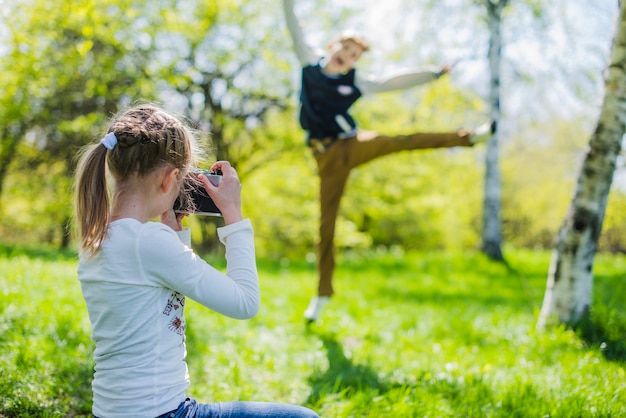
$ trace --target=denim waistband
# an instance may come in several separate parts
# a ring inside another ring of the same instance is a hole
[[[158,418],[184,418],[193,417],[197,407],[197,403],[194,399],[188,398],[179,404],[178,408],[174,410],[168,412],[157,417]]]

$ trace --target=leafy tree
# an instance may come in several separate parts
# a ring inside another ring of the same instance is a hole
[[[194,121],[203,132],[210,132],[210,142],[217,158],[236,162],[254,160],[253,166],[258,165],[257,154],[260,146],[268,150],[275,149],[278,153],[284,145],[284,138],[253,138],[256,131],[265,132],[264,120],[269,112],[285,110],[288,106],[288,98],[293,92],[289,84],[290,71],[283,52],[287,41],[275,36],[275,21],[268,19],[267,10],[275,3],[271,1],[238,1],[222,0],[214,2],[202,2],[188,1],[184,13],[167,13],[164,27],[159,34],[160,41],[158,55],[161,65],[156,76],[161,80],[161,96],[175,100],[178,107]],[[170,6],[174,10],[181,2],[172,2]]]
[[[11,30],[10,55],[17,65],[3,67],[1,72],[16,81],[11,85],[19,87],[3,95],[9,117],[2,130],[13,135],[3,135],[0,173],[6,173],[19,142],[31,137],[28,144],[38,152],[14,162],[16,170],[32,170],[37,166],[63,161],[66,176],[71,177],[74,156],[78,148],[101,133],[105,119],[120,107],[140,99],[163,101],[169,107],[187,114],[203,132],[211,132],[211,144],[216,150],[217,158],[231,160],[234,164],[253,159],[249,167],[260,166],[264,160],[258,144],[270,149],[270,142],[254,132],[269,110],[284,108],[290,90],[268,63],[281,62],[272,55],[270,21],[265,20],[264,25],[252,25],[261,6],[254,2],[164,2],[157,7],[147,1],[59,2],[34,1],[19,3],[12,20],[7,19]],[[285,138],[270,137],[278,151]],[[70,202],[66,190],[57,190],[58,194]]]
[[[105,118],[120,107],[139,99],[153,99],[190,117],[217,158],[234,161],[244,183],[244,209],[254,222],[260,254],[280,257],[309,252],[314,246],[317,205],[314,166],[296,122],[295,95],[299,72],[285,28],[276,23],[276,0],[167,1],[158,3],[142,1],[69,2],[60,0],[51,5],[39,0],[22,0],[0,11],[0,34],[5,42],[0,52],[0,74],[5,82],[0,94],[0,175],[4,207],[2,236],[67,244],[66,225],[71,209],[70,186],[74,155],[79,146],[101,135]],[[392,247],[422,248],[470,248],[480,244],[480,189],[483,147],[473,150],[409,154],[384,158],[354,172],[338,221],[338,246],[345,248]],[[391,93],[361,100],[355,111],[364,128],[392,132],[470,126],[484,121],[485,102],[479,96],[484,80],[463,83],[468,68],[479,62],[486,64],[487,32],[477,25],[485,11],[480,2],[465,7],[444,2],[431,9],[424,7],[430,0],[408,2],[401,15],[417,25],[393,25],[390,45],[385,37],[374,36],[372,53],[363,57],[363,66],[375,72],[406,66],[448,63],[446,51],[472,55],[454,69],[452,76],[406,93]],[[566,201],[561,197],[530,205],[528,198],[559,190],[560,181],[573,181],[565,160],[561,172],[544,154],[557,153],[560,159],[576,158],[579,148],[557,140],[572,131],[539,128],[541,135],[518,129],[509,138],[510,126],[524,126],[524,115],[509,108],[512,101],[524,101],[520,93],[540,84],[522,59],[506,48],[530,21],[522,2],[512,2],[507,11],[502,88],[504,97],[503,161],[503,237],[514,245],[546,247],[553,237],[550,220]],[[306,13],[317,17],[306,30],[322,44],[339,29],[351,26],[365,8],[358,0],[337,4],[325,1],[299,3]],[[608,210],[606,236],[600,243],[607,248],[619,248],[624,215]],[[216,225],[191,216],[195,244],[211,241]],[[528,156],[538,178],[553,178],[534,191],[517,174],[529,164],[523,157]],[[549,143],[536,146],[529,138],[543,136]],[[454,28],[455,37],[446,36],[445,24]],[[556,20],[553,7],[550,14],[537,21]],[[598,53],[589,45],[593,62]],[[544,220],[536,208],[547,214]]]
[[[502,157],[501,162],[503,178],[502,213],[503,239],[515,248],[551,249],[559,223],[571,197],[571,191],[576,181],[577,171],[581,161],[588,138],[586,120],[563,120],[555,118],[546,123],[542,123],[511,136],[507,142],[502,144]]]
[[[237,169],[242,182],[252,172],[265,166],[275,159],[287,148],[291,148],[294,136],[266,124],[268,118],[289,108],[289,98],[293,93],[289,80],[290,68],[286,62],[288,38],[276,37],[275,22],[267,11],[276,5],[271,1],[235,1],[225,0],[212,2],[186,1],[183,13],[167,13],[158,38],[159,44],[156,53],[161,65],[155,75],[160,81],[160,96],[170,102],[193,121],[204,134],[205,145],[213,151],[211,158],[230,161]],[[201,232],[195,243],[211,250],[216,227],[214,218],[199,218],[191,220]],[[172,10],[181,8],[181,2],[176,1],[169,4]],[[208,166],[212,161],[202,162]]]
[[[36,172],[40,166],[56,167],[52,171],[68,179],[72,175],[74,157],[79,147],[91,140],[102,130],[103,121],[120,106],[140,97],[154,97],[152,85],[146,81],[146,68],[152,44],[153,26],[147,24],[151,9],[149,2],[85,1],[63,1],[50,2],[34,0],[16,4],[12,14],[4,22],[10,30],[8,60],[3,61],[2,74],[12,80],[11,87],[2,94],[4,117],[0,183],[4,181],[9,166],[12,162],[17,173]],[[57,199],[64,201],[63,220],[57,227],[63,231],[61,245],[66,246],[69,242],[66,227],[70,218],[69,203],[71,198],[66,182],[58,182]],[[24,153],[16,160],[18,144],[26,140],[33,152]],[[59,163],[65,168],[58,170]],[[44,200],[41,205],[50,203]]]

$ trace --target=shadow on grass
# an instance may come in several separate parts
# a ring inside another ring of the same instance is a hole
[[[326,334],[318,334],[327,352],[328,364],[328,369],[325,371],[320,371],[312,375],[309,379],[312,390],[307,400],[306,404],[314,404],[329,395],[342,393],[349,396],[359,392],[370,392],[374,391],[379,395],[387,392],[392,389],[401,385],[394,384],[381,380],[377,372],[367,365],[363,364],[355,364],[347,357],[341,345],[337,340],[336,335]]]
[[[489,307],[505,305],[532,311],[540,305],[543,285],[545,286],[545,273],[536,271],[536,267],[523,265],[517,266],[507,263],[492,261],[483,256],[477,255],[465,258],[453,255],[439,259],[433,256],[389,266],[385,264],[368,263],[369,271],[380,269],[381,276],[391,278],[380,284],[376,294],[392,301],[404,301],[414,304],[432,304],[450,306],[461,306],[469,303]],[[412,277],[413,281],[406,282],[410,285],[401,287],[392,279],[396,275],[403,277]]]
[[[367,416],[389,416],[385,409],[390,404],[381,403],[376,411],[372,412],[375,398],[386,396],[393,399],[399,399],[406,404],[411,405],[411,414],[401,416],[441,416],[445,411],[445,416],[542,416],[551,403],[550,399],[541,395],[532,381],[514,380],[509,387],[505,387],[498,391],[480,376],[465,376],[459,377],[446,373],[435,373],[431,370],[425,370],[417,373],[416,379],[407,384],[381,379],[378,373],[367,365],[353,363],[346,355],[335,335],[318,334],[327,352],[328,362],[328,369],[314,374],[309,378],[312,391],[304,405],[315,405],[339,398],[345,400],[354,399],[353,412],[357,417],[360,412],[367,411]],[[531,411],[528,415],[524,415],[523,410]]]
[[[586,344],[592,347],[598,347],[606,359],[610,361],[622,362],[626,362],[626,323],[621,323],[615,319],[615,315],[609,318],[597,319],[591,314],[587,313],[573,328],[574,330]]]

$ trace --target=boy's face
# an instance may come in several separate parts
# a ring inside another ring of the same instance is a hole
[[[325,68],[326,72],[333,74],[342,74],[347,72],[353,68],[356,62],[360,57],[363,51],[363,48],[355,42],[350,40],[339,42],[335,42],[328,46],[330,54],[329,60]]]

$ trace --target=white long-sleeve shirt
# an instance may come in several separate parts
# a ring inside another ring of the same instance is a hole
[[[259,309],[260,297],[252,228],[249,219],[217,229],[219,238],[226,248],[227,269],[225,274],[210,266],[190,249],[188,229],[177,233],[167,226],[158,222],[141,223],[133,219],[121,219],[111,223],[102,247],[95,257],[80,256],[78,275],[92,326],[92,337],[95,343],[95,371],[93,383],[93,414],[101,418],[142,417],[154,417],[174,409],[186,398],[185,392],[190,382],[186,364],[184,304],[186,296],[221,314],[238,319],[246,319],[255,316]]]
[[[436,79],[443,73],[434,67],[429,66],[427,67],[417,68],[402,70],[393,74],[379,75],[367,74],[357,71],[355,77],[355,85],[360,89],[363,94],[372,93],[377,93],[395,90],[400,90],[427,83]],[[306,42],[304,34],[300,23],[294,11],[294,0],[283,0],[283,7],[287,26],[293,42],[296,55],[302,67],[315,64],[325,56],[324,51],[310,47]]]

